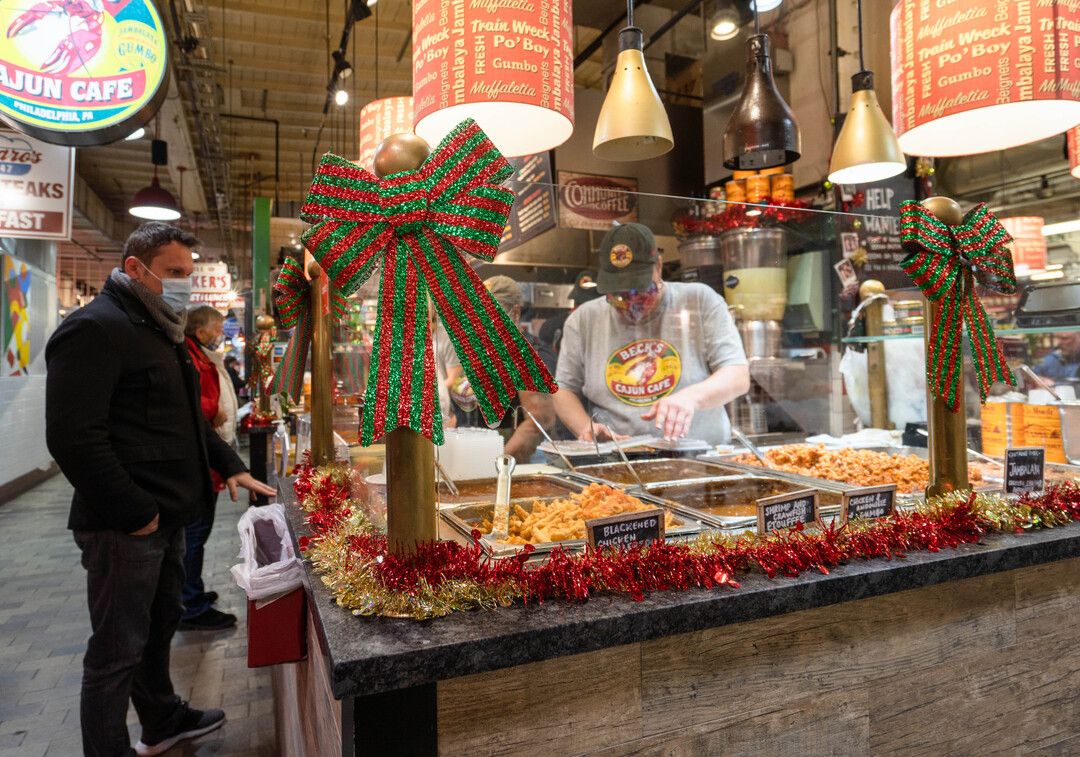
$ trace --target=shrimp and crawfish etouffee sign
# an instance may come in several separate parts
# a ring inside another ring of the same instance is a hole
[[[27,0],[23,2],[0,2],[0,119],[28,135],[57,144],[76,146],[103,144],[121,139],[152,118],[167,92],[167,42],[161,18],[151,0]]]

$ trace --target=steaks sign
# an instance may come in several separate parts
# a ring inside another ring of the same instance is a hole
[[[638,183],[636,178],[614,177],[558,171],[559,195],[559,225],[565,228],[606,231],[616,223],[626,223],[638,221],[637,193]]]

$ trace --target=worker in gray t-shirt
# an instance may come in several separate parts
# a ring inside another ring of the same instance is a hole
[[[749,372],[742,344],[723,298],[704,284],[662,282],[660,257],[651,231],[643,225],[631,223],[612,228],[601,243],[598,291],[605,296],[580,306],[566,321],[557,370],[558,391],[553,397],[560,420],[581,440],[593,440],[585,399],[600,421],[595,430],[599,439],[655,433],[671,440],[687,436],[714,444],[728,442],[731,427],[723,405],[749,390]]]

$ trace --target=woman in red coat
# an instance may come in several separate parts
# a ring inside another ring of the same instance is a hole
[[[201,575],[204,556],[204,547],[213,525],[215,511],[212,506],[204,515],[185,529],[185,581],[182,591],[183,615],[179,626],[180,630],[221,630],[235,626],[237,616],[214,609],[213,604],[217,599],[217,592],[207,592]],[[211,426],[216,429],[224,423],[223,414],[220,410],[221,388],[217,367],[204,350],[215,350],[220,347],[223,337],[223,316],[211,306],[200,306],[188,312],[185,330],[187,347],[199,375],[201,406],[202,412]],[[223,482],[215,472],[211,472],[216,493],[224,488]]]

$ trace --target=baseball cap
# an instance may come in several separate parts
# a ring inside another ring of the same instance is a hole
[[[658,258],[654,236],[648,227],[637,223],[629,223],[616,226],[607,233],[601,242],[599,250],[600,262],[597,291],[601,294],[647,289],[653,281],[653,269]]]
[[[503,275],[498,275],[488,278],[483,282],[486,289],[505,311],[510,312],[515,307],[522,305],[524,298],[521,286],[511,277]]]

